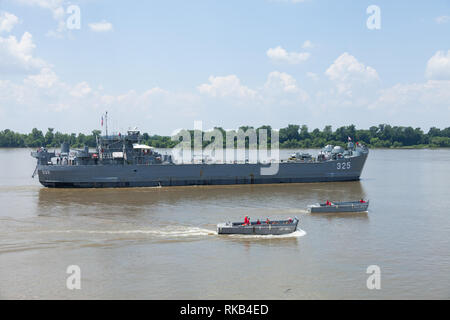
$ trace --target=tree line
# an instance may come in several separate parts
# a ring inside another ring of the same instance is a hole
[[[306,125],[299,125],[291,124],[279,130],[279,138],[280,148],[292,149],[303,148],[320,148],[328,144],[345,146],[349,137],[354,141],[360,142],[372,148],[429,148],[450,147],[450,127],[443,129],[431,127],[426,134],[421,128],[397,126],[382,124],[365,129],[358,129],[353,125],[339,127],[333,131],[331,126],[326,126],[323,130],[317,129],[310,131]],[[35,127],[29,134],[20,133],[7,129],[0,131],[0,147],[59,147],[63,142],[67,142],[74,148],[80,148],[86,145],[90,147],[96,147],[96,137],[101,134],[101,130],[93,130],[91,134],[54,132],[54,128],[48,128],[45,134]],[[153,135],[142,133],[142,142],[157,148],[172,148],[178,143],[169,136]],[[258,135],[259,130],[266,129],[268,133],[268,144],[270,144],[270,138],[271,126],[266,125],[255,129],[249,125],[240,127],[244,132],[253,128]],[[225,146],[227,132],[222,128],[216,127],[223,134]],[[195,131],[188,130],[192,140]],[[203,146],[207,145],[211,141],[204,141]]]

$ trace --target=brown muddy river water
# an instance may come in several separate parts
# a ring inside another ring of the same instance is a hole
[[[47,189],[31,178],[36,163],[27,149],[0,149],[0,299],[298,299],[371,299],[450,298],[450,150],[371,150],[360,182],[266,185],[112,189]],[[220,236],[216,234],[216,223],[242,220],[246,214],[253,219],[299,217],[301,230],[290,236]],[[326,200],[354,200],[370,198],[369,212],[353,214],[308,214],[306,205]],[[69,275],[66,271],[69,265],[78,265],[81,271],[81,290],[69,290],[65,284]],[[368,290],[366,269],[372,265],[379,265],[381,289]],[[282,155],[287,156],[291,151],[285,150]]]

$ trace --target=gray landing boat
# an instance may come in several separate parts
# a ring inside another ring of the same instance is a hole
[[[331,202],[331,205],[327,205],[326,203],[316,204],[308,206],[308,211],[312,213],[329,213],[352,212],[363,212],[368,211],[369,201],[362,202],[358,201],[349,201],[345,202]]]
[[[222,223],[217,225],[217,230],[218,234],[229,234],[252,235],[281,235],[288,234],[292,233],[296,231],[299,220],[296,216],[294,219],[286,220],[282,220],[270,221],[270,223],[262,222],[258,225],[257,222],[253,222],[252,221],[250,225],[246,225],[242,222],[232,222]]]
[[[278,161],[278,170],[271,175],[262,172],[272,164],[268,163],[233,162],[229,163],[220,162],[210,163],[206,161],[180,164],[174,162],[171,155],[163,155],[159,153],[152,147],[141,143],[142,139],[139,130],[129,130],[126,135],[109,135],[97,137],[97,146],[94,152],[90,151],[88,146],[81,150],[70,150],[68,143],[63,144],[60,151],[49,152],[46,148],[41,148],[30,154],[38,160],[33,176],[38,175],[40,183],[46,187],[81,188],[134,187],[209,185],[258,184],[349,181],[359,180],[369,152],[367,148],[360,144],[349,143],[347,149],[337,146],[328,145],[315,157],[305,154],[297,154],[288,159]]]

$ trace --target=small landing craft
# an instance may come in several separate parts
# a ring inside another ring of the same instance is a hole
[[[251,222],[246,218],[244,222],[232,222],[222,223],[217,225],[217,230],[218,234],[230,234],[253,235],[281,235],[288,234],[292,233],[296,231],[299,220],[296,216],[294,219],[289,218],[288,220],[277,220],[273,221],[267,220],[263,222],[258,221],[254,222]]]
[[[352,212],[364,212],[368,210],[369,202],[362,199],[358,201],[334,202],[328,201],[325,203],[316,204],[308,206],[308,211],[312,213],[329,213]]]

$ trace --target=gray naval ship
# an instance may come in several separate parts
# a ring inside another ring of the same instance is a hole
[[[309,154],[299,153],[294,154],[288,159],[278,161],[278,171],[274,174],[269,175],[263,174],[261,169],[270,165],[262,163],[235,162],[229,163],[208,163],[203,160],[199,163],[189,163],[179,164],[174,162],[172,155],[162,155],[150,146],[142,144],[139,130],[129,130],[126,135],[114,135],[97,137],[97,149],[92,153],[87,146],[82,150],[70,150],[68,143],[62,143],[60,152],[50,152],[45,148],[41,148],[30,154],[38,160],[33,176],[37,174],[42,185],[46,187],[81,188],[132,187],[207,185],[258,184],[316,182],[346,181],[359,180],[364,165],[368,155],[368,148],[360,144],[349,142],[346,149],[338,146],[329,145],[322,149],[316,157]]]

